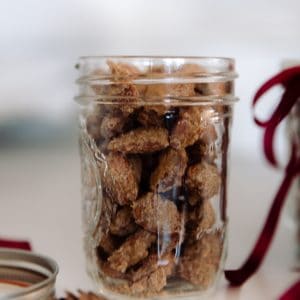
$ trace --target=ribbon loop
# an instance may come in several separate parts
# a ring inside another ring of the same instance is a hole
[[[257,92],[254,97],[253,104],[253,108],[254,108],[261,96],[265,93],[272,87],[278,84],[282,84],[285,88],[285,90],[281,99],[281,100],[269,119],[265,121],[260,121],[254,114],[254,120],[257,125],[261,127],[265,128],[264,139],[263,146],[264,144],[264,152],[266,157],[270,164],[274,166],[278,166],[274,153],[273,144],[275,132],[278,126],[282,121],[289,113],[293,107],[300,97],[300,67],[295,67],[284,71],[273,77],[264,84]]]
[[[229,270],[225,271],[225,276],[230,283],[235,286],[240,286],[257,271],[263,260],[270,246],[276,230],[279,220],[280,214],[290,187],[293,181],[300,173],[300,163],[299,146],[294,142],[289,161],[285,169],[285,175],[273,202],[262,230],[246,262],[238,270]],[[261,86],[255,95],[253,100],[252,107],[254,108],[261,96],[266,93],[269,89],[280,83],[285,89],[281,100],[277,107],[271,116],[268,121],[260,121],[254,116],[255,123],[265,129],[263,141],[264,153],[267,159],[273,166],[277,166],[273,145],[274,138],[277,127],[288,114],[300,98],[300,66],[296,66],[285,70],[273,77]],[[299,282],[295,285],[299,288]]]

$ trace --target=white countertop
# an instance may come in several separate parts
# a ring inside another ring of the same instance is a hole
[[[0,148],[0,237],[31,239],[34,250],[52,257],[57,261],[60,267],[60,271],[57,282],[57,289],[59,296],[67,289],[73,291],[79,288],[86,290],[92,288],[85,272],[85,265],[82,247],[81,219],[80,177],[79,155],[76,147],[46,148],[8,151]],[[229,193],[229,201],[228,214],[230,219],[229,228],[229,255],[226,266],[230,268],[238,267],[247,256],[254,242],[261,227],[271,201],[280,182],[281,174],[258,161],[241,159],[232,155],[231,160],[232,166]],[[275,299],[299,277],[299,273],[292,270],[295,265],[294,255],[295,251],[293,228],[285,210],[285,217],[281,219],[280,227],[277,233],[268,255],[260,271],[241,288],[237,289],[228,288],[226,281],[221,279],[220,287],[214,299],[218,300],[233,299],[247,300]]]

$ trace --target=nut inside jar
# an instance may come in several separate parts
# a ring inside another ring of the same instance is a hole
[[[144,297],[169,294],[174,296],[182,293],[205,290],[214,285],[223,263],[226,216],[226,166],[231,110],[231,104],[224,105],[217,101],[209,103],[179,101],[210,95],[220,99],[232,92],[231,82],[205,83],[183,82],[177,83],[167,82],[149,84],[149,78],[163,76],[165,70],[164,66],[149,67],[141,70],[132,64],[108,61],[109,84],[93,82],[90,87],[96,101],[82,111],[81,138],[90,149],[89,156],[97,170],[92,172],[87,171],[89,167],[84,167],[82,177],[94,175],[96,180],[83,180],[83,189],[97,189],[97,193],[84,193],[85,208],[95,219],[99,219],[92,230],[85,232],[93,242],[86,245],[92,261],[94,275],[98,276],[106,289],[122,294]],[[195,64],[184,64],[172,71],[175,77],[186,76],[189,72],[205,74],[205,69]],[[105,74],[104,70],[93,70],[92,74]],[[136,78],[147,78],[146,83],[137,82]],[[82,150],[82,162],[87,154]],[[89,181],[96,186],[86,185]],[[101,205],[90,205],[95,202]]]

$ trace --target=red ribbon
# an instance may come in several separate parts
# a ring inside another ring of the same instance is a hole
[[[264,152],[267,159],[275,168],[277,164],[274,153],[273,146],[274,135],[277,128],[281,121],[286,117],[300,97],[300,66],[297,67],[289,68],[276,75],[262,85],[255,95],[252,105],[253,109],[262,95],[263,96],[269,89],[278,84],[281,84],[285,89],[281,100],[279,104],[272,115],[269,120],[265,121],[261,121],[254,116],[254,120],[258,126],[265,128],[264,137]]]
[[[279,299],[280,300],[299,300],[300,292],[300,281],[298,281],[283,294]]]
[[[256,272],[260,266],[269,248],[275,233],[278,224],[281,211],[290,187],[293,181],[300,173],[300,161],[298,145],[294,144],[292,148],[290,159],[285,169],[285,175],[273,202],[262,230],[258,238],[254,247],[245,263],[238,270],[229,270],[225,271],[225,275],[228,281],[234,286],[240,286]],[[274,153],[273,143],[276,130],[278,126],[289,113],[294,105],[300,100],[300,66],[287,69],[276,75],[262,85],[254,96],[253,107],[254,108],[261,96],[274,86],[280,84],[284,87],[285,90],[279,104],[269,119],[265,121],[260,120],[254,116],[255,123],[264,129],[263,145],[266,158],[274,168],[278,166]],[[279,299],[292,300],[295,294],[299,296],[300,280],[288,291]]]
[[[18,241],[14,240],[0,239],[0,248],[5,248],[18,249],[31,251],[32,249],[30,243],[27,241]]]

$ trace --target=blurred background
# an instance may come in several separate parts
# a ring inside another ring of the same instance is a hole
[[[112,0],[108,1],[96,0],[79,1],[55,0],[48,2],[33,0],[12,0],[0,2],[1,69],[0,96],[0,126],[1,144],[30,143],[60,138],[66,139],[74,127],[69,125],[73,120],[75,107],[72,98],[76,92],[74,81],[77,75],[74,66],[80,55],[140,54],[145,55],[183,55],[226,56],[235,57],[239,76],[236,93],[242,101],[237,105],[233,133],[233,149],[244,155],[257,155],[258,131],[253,124],[249,110],[251,98],[260,83],[279,69],[283,60],[288,59],[299,58],[300,40],[300,21],[299,16],[300,2],[296,0],[281,1],[277,0],[254,1],[182,0],[147,1],[143,0]]]
[[[277,0],[252,1],[182,0],[147,1],[143,0],[89,0],[83,1],[53,0],[49,2],[33,0],[12,0],[0,2],[1,69],[0,94],[0,126],[1,144],[32,143],[41,140],[57,139],[65,135],[66,139],[74,127],[69,125],[73,120],[75,107],[72,98],[76,92],[74,82],[77,75],[74,66],[80,55],[116,55],[120,54],[133,55],[170,55],[227,56],[235,58],[239,75],[236,93],[242,101],[237,105],[233,133],[233,149],[245,155],[258,155],[257,147],[259,132],[253,124],[249,110],[251,98],[260,83],[279,69],[283,60],[288,59],[299,58],[300,38],[300,21],[299,16],[300,2],[296,0],[281,1]]]
[[[143,0],[109,0],[64,1],[56,0],[49,1],[27,0],[21,1],[12,0],[0,2],[0,31],[1,41],[0,54],[1,73],[0,90],[0,128],[1,144],[29,144],[61,138],[66,142],[70,133],[75,128],[70,122],[74,121],[74,113],[75,107],[72,98],[76,92],[74,81],[77,75],[74,66],[80,55],[106,55],[115,54],[224,56],[235,57],[239,76],[236,93],[242,101],[236,107],[233,135],[233,150],[245,155],[257,155],[258,131],[253,124],[249,110],[251,98],[260,83],[279,69],[283,60],[288,59],[299,58],[300,40],[300,2],[296,0],[281,1],[277,0],[252,1],[182,0],[147,1]]]
[[[267,167],[261,153],[261,132],[254,124],[250,107],[252,97],[261,83],[279,70],[285,60],[300,59],[300,0],[254,0],[250,1],[230,0],[225,1],[213,0],[58,0],[47,1],[29,0],[0,1],[0,191],[0,235],[31,238],[37,250],[49,254],[58,260],[62,267],[61,275],[64,282],[61,286],[73,288],[82,284],[81,278],[74,276],[79,266],[83,265],[81,247],[75,246],[81,241],[80,226],[80,170],[77,150],[76,127],[76,105],[72,99],[77,91],[75,81],[77,74],[74,67],[80,55],[167,55],[226,56],[235,58],[239,77],[236,83],[236,93],[240,100],[235,109],[231,151],[232,170],[229,215],[240,209],[241,213],[248,211],[248,222],[253,217],[262,221],[280,179],[280,175]],[[242,234],[243,228],[249,226],[246,216],[245,223],[239,225],[240,230],[231,241],[230,247],[235,248],[244,243],[244,248],[228,262],[236,265],[246,254],[257,233],[255,230],[246,237]],[[280,88],[271,93],[261,110],[267,113],[280,94]],[[284,148],[284,128],[278,140],[278,146]],[[230,224],[237,225],[239,220],[237,214]],[[263,221],[251,225],[258,229]],[[277,254],[281,255],[284,250],[278,246]],[[267,183],[253,188],[258,181]],[[73,256],[60,254],[74,252]],[[37,231],[37,226],[44,230]]]

